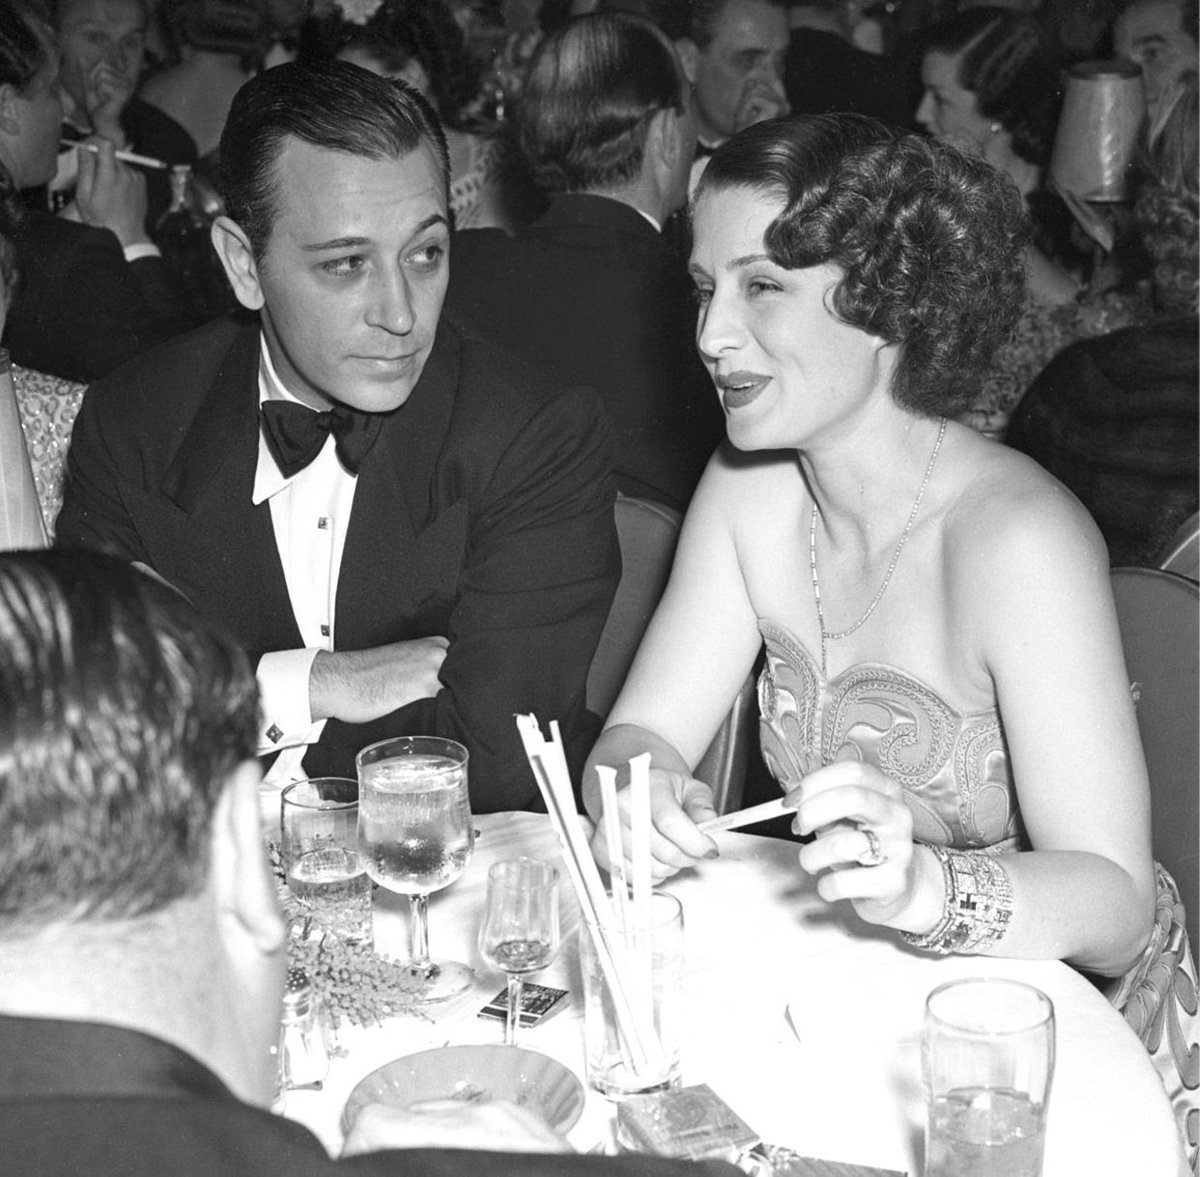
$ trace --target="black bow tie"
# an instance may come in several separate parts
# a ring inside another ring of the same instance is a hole
[[[334,436],[337,455],[345,470],[356,475],[363,459],[377,438],[383,423],[383,416],[336,405],[325,411],[317,412],[303,405],[287,401],[267,400],[260,407],[264,438],[281,473],[288,479],[305,468],[319,455],[329,434]]]
[[[710,157],[717,149],[717,145],[710,145],[698,140],[697,141],[694,159],[700,159]]]

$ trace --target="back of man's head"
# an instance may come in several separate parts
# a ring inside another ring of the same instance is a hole
[[[57,920],[124,919],[152,913],[205,886],[213,809],[230,774],[255,751],[258,707],[256,683],[246,657],[233,641],[201,618],[179,594],[125,563],[101,555],[54,551],[0,554],[0,929],[32,929]]]
[[[646,14],[673,42],[687,39],[703,49],[712,39],[714,26],[721,12],[733,0],[641,0]],[[621,4],[625,0],[601,0],[598,10],[603,9],[608,3]]]
[[[660,110],[684,110],[686,81],[672,45],[660,30],[642,18],[614,11],[577,17],[546,36],[529,64],[518,113],[517,132],[519,148],[536,182],[547,192],[604,191],[635,179],[642,165],[651,121]]]
[[[245,232],[260,262],[265,254],[277,208],[274,165],[290,137],[314,146],[376,160],[401,158],[425,142],[438,158],[448,191],[450,171],[446,141],[435,111],[418,92],[401,81],[380,76],[348,62],[330,59],[287,64],[263,71],[240,88],[232,102],[219,145],[221,187],[229,217]]]

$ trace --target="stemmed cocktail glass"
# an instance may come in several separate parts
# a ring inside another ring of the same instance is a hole
[[[489,870],[485,911],[477,945],[484,959],[507,974],[508,981],[505,1043],[515,1044],[520,1015],[524,975],[545,968],[553,960],[559,945],[557,870],[547,863],[528,858],[517,858],[494,863]]]
[[[428,946],[427,895],[448,886],[462,874],[473,851],[474,833],[468,797],[467,750],[458,742],[437,737],[413,736],[390,739],[373,744],[358,753],[359,799],[358,842],[368,875],[384,888],[410,896],[410,970],[421,983],[416,999],[428,1003],[447,1000],[465,991],[471,984],[472,970],[462,962],[430,960]]]

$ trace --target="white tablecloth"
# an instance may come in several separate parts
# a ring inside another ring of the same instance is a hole
[[[797,867],[793,843],[728,832],[717,836],[722,857],[666,884],[683,902],[687,943],[686,1002],[683,1083],[707,1083],[765,1139],[815,1157],[900,1170],[917,1177],[923,1168],[923,1110],[920,1086],[919,1034],[925,995],[939,983],[961,975],[1003,975],[1027,981],[1047,992],[1056,1007],[1058,1054],[1047,1127],[1044,1177],[1176,1177],[1185,1170],[1167,1096],[1141,1044],[1096,989],[1063,963],[927,956],[906,950],[895,936],[860,922],[846,903],[830,907]],[[400,1055],[448,1043],[502,1041],[503,1025],[477,1018],[477,1011],[505,982],[480,960],[475,944],[489,864],[522,853],[555,860],[559,850],[545,816],[513,813],[476,817],[476,852],[463,878],[430,900],[431,954],[467,961],[476,968],[476,985],[468,995],[423,1017],[394,1018],[379,1028],[342,1031],[347,1057],[336,1060],[322,1092],[290,1092],[284,1112],[313,1129],[334,1153],[340,1146],[340,1113],[353,1084],[373,1069]],[[571,1008],[522,1035],[521,1044],[554,1056],[584,1076],[580,986],[573,934],[579,918],[564,874],[564,946],[555,965],[533,979],[572,990]],[[405,956],[407,900],[376,891],[376,947]],[[583,1151],[610,1137],[613,1105],[589,1090],[585,1113],[569,1137]]]

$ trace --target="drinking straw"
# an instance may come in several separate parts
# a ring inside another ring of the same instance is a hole
[[[634,999],[644,1017],[652,1018],[653,1004],[653,960],[651,848],[652,825],[650,803],[649,768],[651,759],[649,753],[644,753],[630,760],[631,842],[633,910]]]
[[[613,909],[606,896],[594,861],[575,816],[575,803],[556,722],[551,724],[552,742],[544,740],[535,716],[516,716],[517,726],[529,761],[560,843],[564,862],[584,915],[584,921],[595,947],[598,961],[612,999],[620,1033],[630,1056],[632,1069],[650,1068],[652,1059],[661,1057],[661,1048],[651,1022],[649,1027],[640,1023],[631,1005],[604,930],[614,928]]]
[[[610,865],[610,874],[615,912],[618,924],[622,927],[629,926],[629,905],[630,901],[620,831],[620,821],[616,785],[616,771],[612,767],[597,765],[596,770],[600,785],[603,810],[602,817]]]

